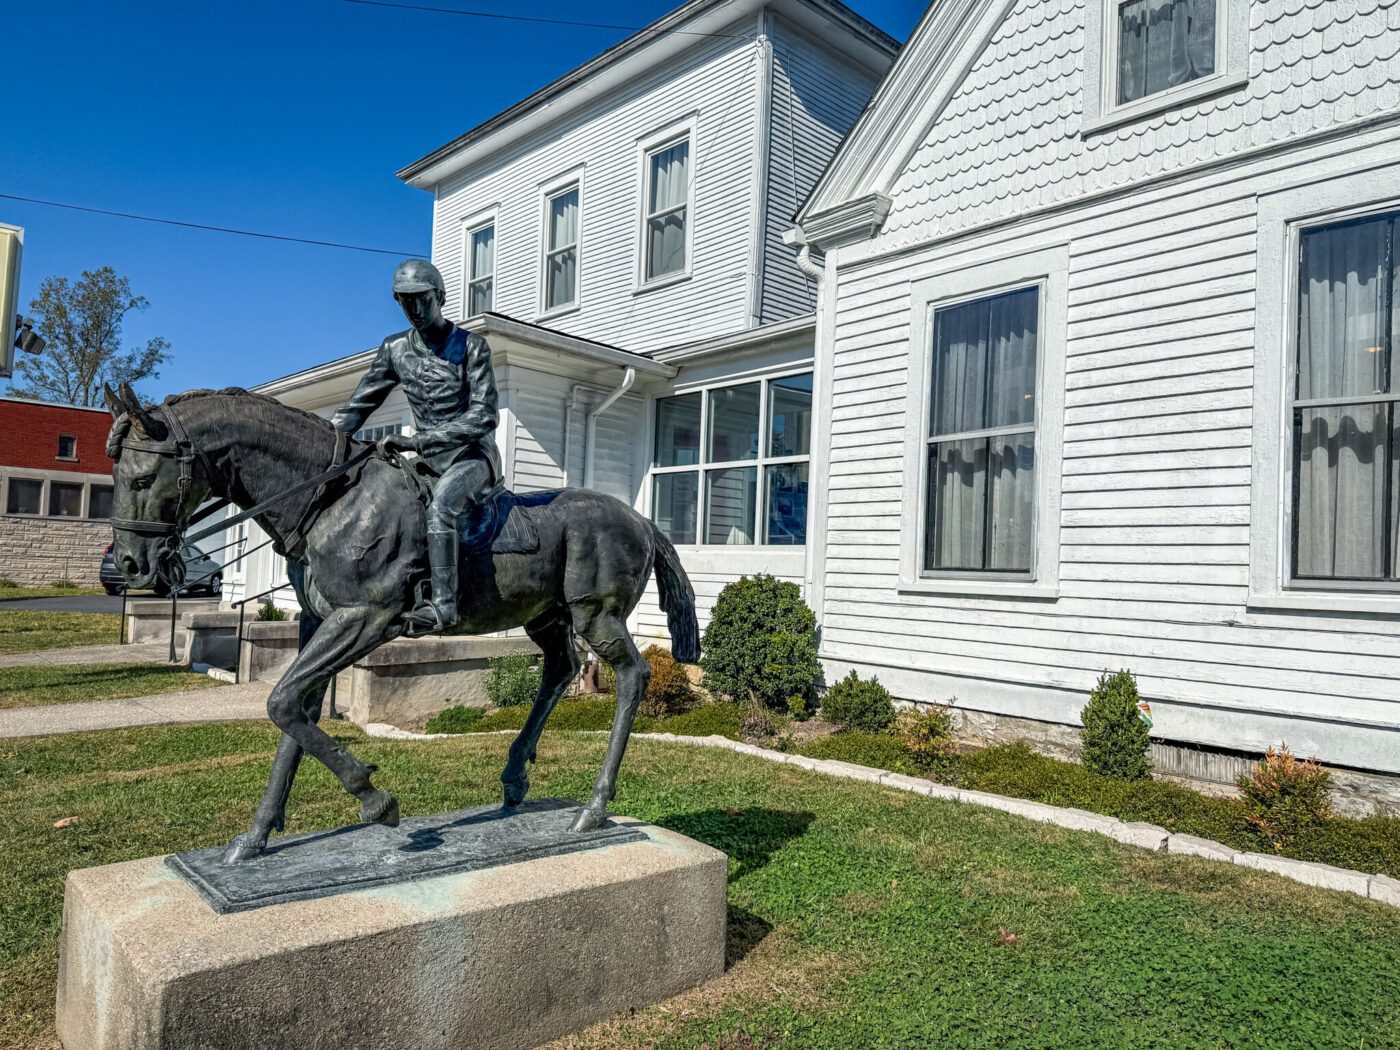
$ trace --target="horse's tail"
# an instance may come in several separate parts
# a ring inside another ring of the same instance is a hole
[[[672,655],[684,664],[697,662],[700,655],[699,632],[693,590],[676,550],[667,537],[652,525],[656,549],[654,564],[661,606],[667,615],[669,632],[672,640]]]

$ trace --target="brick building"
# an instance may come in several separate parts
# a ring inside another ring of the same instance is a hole
[[[0,397],[0,578],[26,585],[40,585],[64,578],[86,585],[96,585],[101,558],[111,540],[112,462],[104,452],[112,417],[105,410]]]

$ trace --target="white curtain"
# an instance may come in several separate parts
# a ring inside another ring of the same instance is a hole
[[[579,199],[578,190],[575,189],[551,199],[549,239],[550,252],[547,283],[547,308],[572,302],[576,299],[577,252]]]
[[[1131,0],[1119,6],[1118,102],[1122,104],[1198,79],[1215,71],[1216,0]]]
[[[651,156],[648,238],[647,277],[653,278],[684,270],[686,241],[685,229],[689,186],[688,166],[689,142],[681,142]]]
[[[1299,409],[1299,449],[1297,519],[1298,546],[1296,572],[1300,576],[1378,578],[1386,574],[1385,537],[1387,512],[1386,485],[1391,406],[1382,402]],[[1387,393],[1392,387],[1385,372],[1386,286],[1394,277],[1385,272],[1386,253],[1393,236],[1391,221],[1379,220],[1318,231],[1305,235],[1301,262],[1297,397],[1301,400],[1362,397]]]

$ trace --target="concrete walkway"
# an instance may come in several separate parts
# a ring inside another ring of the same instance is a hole
[[[117,644],[75,647],[15,653],[0,655],[0,668],[27,666],[60,666],[80,664],[113,664],[165,662],[169,651],[167,641],[122,645]]]
[[[125,727],[180,723],[200,723],[265,718],[267,697],[274,682],[263,681],[222,687],[108,701],[51,705],[0,711],[0,738],[46,735]]]

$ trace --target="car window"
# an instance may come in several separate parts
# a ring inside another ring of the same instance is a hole
[[[187,545],[184,550],[184,558],[187,560],[203,560],[206,556],[198,549],[191,545]]]

